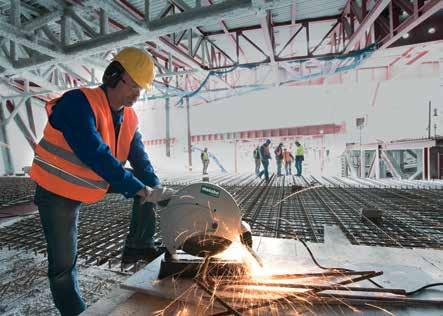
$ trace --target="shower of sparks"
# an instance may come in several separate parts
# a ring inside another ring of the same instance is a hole
[[[355,272],[342,272],[335,270],[318,271],[301,265],[295,262],[277,262],[264,257],[264,264],[262,268],[241,242],[234,242],[227,250],[217,256],[204,259],[199,272],[193,283],[188,280],[186,291],[183,287],[175,287],[178,295],[174,301],[162,310],[156,315],[270,315],[289,314],[293,315],[314,314],[314,306],[320,304],[325,307],[331,304],[344,306],[354,313],[362,312],[350,302],[349,295],[357,293],[368,292],[369,297],[403,298],[404,295],[394,293],[402,293],[400,289],[392,289],[393,293],[388,289],[381,289],[359,288],[357,282],[382,274],[382,272],[367,271]],[[211,274],[214,265],[210,265],[211,260],[217,260],[217,264],[222,265],[228,262],[237,262],[239,269],[234,273],[225,271],[220,275]],[[179,278],[170,278],[160,281],[178,283],[184,281]],[[391,315],[389,311],[375,305],[365,304],[373,308],[376,308]],[[289,271],[297,271],[296,275]]]
[[[359,309],[353,305],[357,299],[361,302],[362,298],[383,300],[396,299],[400,300],[405,297],[405,291],[401,289],[367,288],[359,287],[358,282],[378,276],[383,272],[367,271],[354,271],[342,269],[327,269],[323,270],[313,269],[296,262],[280,262],[272,258],[256,258],[238,238],[221,253],[204,258],[193,281],[180,279],[180,275],[156,281],[161,286],[167,282],[171,282],[176,294],[175,299],[167,306],[156,313],[157,316],[164,315],[240,315],[244,314],[253,315],[270,315],[289,314],[294,315],[315,314],[314,307],[319,304],[325,307],[338,304],[347,308],[354,313],[361,313]],[[206,227],[197,242],[199,247],[211,249],[218,244],[220,250],[229,244],[223,244],[224,240],[211,238],[207,226],[213,223],[206,223]],[[321,187],[313,186],[290,194],[275,204],[274,208],[286,200],[298,194]],[[377,309],[391,315],[392,313],[376,305],[365,303],[364,305]],[[216,220],[209,200],[206,205],[213,222]],[[194,197],[182,195],[179,200],[192,199]],[[181,234],[189,234],[188,230]]]

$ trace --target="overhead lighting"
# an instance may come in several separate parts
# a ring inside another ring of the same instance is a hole
[[[436,31],[437,30],[433,27],[431,27],[428,29],[428,33],[430,34],[434,34]]]
[[[402,38],[405,39],[409,38],[410,34],[409,36],[409,33],[404,33],[406,34],[402,35]]]

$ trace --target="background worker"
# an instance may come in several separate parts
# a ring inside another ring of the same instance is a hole
[[[294,162],[294,157],[285,147],[283,153],[283,158],[285,165],[285,173],[287,176],[292,174],[291,167],[293,160]]]
[[[297,140],[295,143],[296,147],[295,164],[295,165],[297,172],[296,176],[301,176],[302,174],[302,163],[304,160],[304,148]]]
[[[205,147],[203,151],[202,153],[201,151],[201,155],[200,155],[203,167],[203,175],[207,175],[208,174],[207,171],[210,159],[209,161],[209,158],[208,149]]]
[[[267,139],[265,143],[260,146],[260,150],[259,151],[260,155],[260,159],[264,169],[258,174],[258,177],[260,177],[264,174],[266,182],[268,183],[269,181],[269,173],[268,169],[269,165],[269,160],[272,159],[270,153],[269,147],[271,143],[271,139]]]
[[[35,154],[30,173],[31,178],[37,183],[34,202],[38,206],[40,218],[47,243],[48,259],[48,276],[54,303],[62,315],[78,315],[86,308],[80,293],[76,270],[77,252],[77,229],[80,209],[83,203],[92,203],[102,200],[108,191],[118,192],[129,198],[134,198],[129,232],[123,250],[122,263],[130,263],[142,259],[150,261],[161,253],[154,245],[153,236],[155,232],[155,203],[169,199],[175,191],[160,187],[160,182],[144,148],[141,135],[138,131],[138,118],[132,107],[144,89],[150,89],[155,74],[152,56],[141,50],[134,48],[126,48],[119,52],[106,69],[103,76],[103,85],[96,88],[82,88],[68,91],[60,98],[49,101],[46,106],[48,121],[45,127],[43,137],[35,149]],[[130,162],[134,172],[124,169],[126,160]]]
[[[260,146],[258,146],[254,149],[253,153],[253,157],[255,162],[255,174],[258,176],[260,172],[260,167],[261,163],[260,156]]]
[[[277,174],[277,176],[282,176],[282,172],[281,172],[283,161],[283,143],[280,143],[276,149],[274,151],[275,156],[276,160]]]

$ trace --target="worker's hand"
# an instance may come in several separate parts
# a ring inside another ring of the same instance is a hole
[[[171,198],[176,192],[176,190],[170,188],[158,186],[158,187],[151,188],[147,186],[144,189],[140,190],[137,194],[141,196],[141,202],[142,204],[147,202],[156,203],[160,206],[165,207]]]
[[[246,222],[242,220],[241,223],[241,232],[240,239],[242,243],[250,248],[252,248],[252,242],[253,244],[252,235],[252,231],[250,225]]]

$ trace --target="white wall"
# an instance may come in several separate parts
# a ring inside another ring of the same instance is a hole
[[[305,163],[313,174],[339,174],[338,156],[343,152],[346,142],[359,142],[360,132],[355,126],[355,118],[364,116],[367,124],[362,131],[362,143],[380,140],[385,141],[408,138],[421,138],[427,136],[428,112],[428,102],[432,101],[432,107],[438,107],[440,115],[432,120],[440,126],[436,134],[443,134],[443,109],[438,77],[434,79],[413,79],[381,82],[378,88],[376,83],[298,87],[282,87],[256,92],[243,96],[203,105],[191,106],[191,131],[192,135],[250,130],[333,123],[337,124],[346,123],[346,135],[325,136],[322,144],[321,139],[307,138],[303,140],[312,150],[311,157]],[[186,122],[185,109],[174,108],[171,103],[171,137],[177,137],[177,143],[171,160],[166,165],[160,164],[159,168],[172,168],[175,161],[179,161],[174,168],[181,169],[186,159]],[[146,139],[159,139],[165,137],[164,118],[164,106],[160,104],[140,104],[141,129]],[[201,147],[206,147],[224,161],[229,172],[234,170],[234,144],[227,145],[219,143],[195,144]],[[250,158],[250,152],[257,143],[249,143],[238,147],[238,171],[252,171],[252,162]],[[148,148],[154,162],[163,162],[165,149],[159,145]],[[329,159],[324,163],[322,172],[320,172],[321,159],[314,159],[322,147],[330,151]],[[200,160],[197,154],[193,154],[194,167],[200,168]],[[216,164],[211,164],[209,170],[217,170]]]
[[[372,105],[377,87],[375,83],[302,87],[281,87],[255,92],[251,94],[197,106],[191,106],[191,131],[192,135],[236,131],[334,123],[339,124],[346,122],[346,134],[316,138],[307,138],[303,139],[311,149],[311,158],[305,164],[314,174],[319,173],[320,165],[316,159],[322,147],[330,150],[329,162],[323,166],[323,174],[337,174],[339,165],[336,161],[344,148],[346,142],[359,142],[359,132],[355,127],[355,118],[362,116],[367,117],[367,125],[362,132],[362,142],[371,142],[377,139],[387,140],[427,137],[428,102],[439,109],[439,116],[433,119],[439,126],[437,133],[443,136],[443,110],[440,83],[438,78],[389,81],[381,83],[376,94],[374,106]],[[172,158],[166,158],[164,145],[146,148],[156,168],[165,169],[185,170],[187,163],[186,143],[187,137],[185,108],[177,108],[171,100],[171,137],[177,138],[177,143],[172,147]],[[165,113],[163,104],[150,101],[138,103],[135,107],[139,114],[140,130],[146,139],[159,139],[165,137]],[[33,155],[32,151],[13,120],[6,129],[10,139],[15,171],[19,172],[23,166],[30,165]],[[201,147],[207,146],[220,160],[228,171],[234,171],[234,143],[195,144]],[[253,169],[249,151],[257,143],[243,143],[238,148],[238,171],[249,171]],[[40,106],[34,106],[35,122],[40,138],[46,119],[46,114]],[[194,168],[200,170],[199,152],[195,152],[193,156]],[[215,172],[219,168],[212,162],[209,169]],[[19,111],[26,122],[25,107]],[[291,146],[288,140],[284,145]]]

